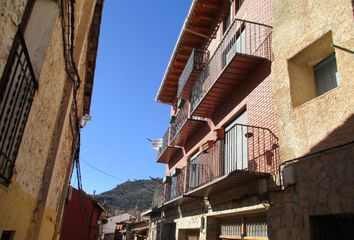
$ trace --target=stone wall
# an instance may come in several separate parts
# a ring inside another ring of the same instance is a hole
[[[303,158],[294,163],[287,165],[295,168],[296,184],[290,186],[283,192],[271,194],[271,206],[268,212],[268,220],[273,232],[273,240],[294,239],[310,240],[310,216],[344,213],[354,213],[354,176],[353,172],[354,166],[354,143],[334,150],[324,152],[311,157]]]

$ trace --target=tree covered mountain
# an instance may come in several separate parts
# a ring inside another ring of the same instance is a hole
[[[121,184],[117,185],[114,189],[107,191],[95,196],[99,200],[109,206],[110,210],[113,211],[118,209],[125,211],[129,209],[136,208],[141,211],[148,210],[151,206],[153,193],[162,183],[162,178],[149,178],[151,179],[135,180],[129,180]]]

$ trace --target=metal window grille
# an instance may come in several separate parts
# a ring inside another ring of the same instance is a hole
[[[0,82],[0,184],[8,184],[11,179],[14,165],[31,106],[35,92],[38,86],[35,77],[32,66],[23,35],[20,29],[19,29],[16,35],[2,76]]]
[[[220,233],[224,238],[228,239],[228,237],[234,237],[241,238],[248,237],[248,239],[253,238],[267,239],[269,235],[269,230],[266,219],[266,215],[260,215],[256,216],[250,216],[233,219],[227,220],[222,222],[220,226]]]

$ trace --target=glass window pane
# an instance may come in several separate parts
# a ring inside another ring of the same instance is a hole
[[[317,96],[321,95],[326,92],[338,86],[338,82],[339,82],[337,70],[336,59],[334,54],[332,54],[314,67],[314,68],[316,87]]]

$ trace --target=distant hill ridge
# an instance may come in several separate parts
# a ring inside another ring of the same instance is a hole
[[[126,211],[130,209],[135,208],[141,211],[148,210],[151,206],[153,193],[162,183],[162,178],[149,178],[151,179],[133,180],[129,180],[123,183],[118,185],[111,190],[107,191],[95,196],[99,200],[107,205],[110,209],[111,212],[118,209],[121,210]]]

